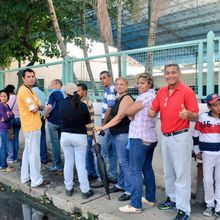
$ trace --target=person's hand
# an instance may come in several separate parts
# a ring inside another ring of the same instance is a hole
[[[201,160],[202,160],[202,152],[201,152],[197,154],[196,155],[196,159]]]
[[[31,112],[36,113],[39,111],[39,106],[38,106],[31,111]]]
[[[188,119],[189,112],[182,103],[181,107],[181,111],[179,113],[179,117],[182,119]]]
[[[156,112],[153,108],[152,106],[151,106],[148,111],[148,117],[153,118],[156,116]]]
[[[94,131],[98,133],[99,131],[103,130],[102,127],[94,127],[93,130]]]
[[[43,106],[42,105],[38,105],[39,110],[43,110]]]

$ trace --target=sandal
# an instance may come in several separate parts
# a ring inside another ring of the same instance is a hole
[[[5,169],[0,170],[3,172],[11,172],[15,171],[15,168],[10,166],[9,166]]]

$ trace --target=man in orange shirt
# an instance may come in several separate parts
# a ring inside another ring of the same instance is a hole
[[[42,186],[49,184],[50,180],[44,180],[40,172],[41,168],[40,151],[40,145],[41,125],[42,125],[40,116],[39,111],[43,109],[39,99],[36,93],[32,89],[34,84],[36,80],[35,73],[32,69],[27,69],[23,71],[22,77],[24,84],[19,88],[18,95],[18,104],[20,116],[22,130],[23,130],[25,142],[25,146],[22,157],[21,174],[21,182],[24,183],[31,181],[31,187],[35,187]]]
[[[166,210],[174,208],[178,208],[178,213],[174,220],[188,220],[190,213],[191,181],[191,154],[192,148],[190,142],[191,137],[188,131],[189,127],[190,121],[196,121],[198,118],[198,104],[193,90],[183,83],[180,79],[181,73],[178,64],[169,64],[164,67],[164,76],[168,85],[160,89],[155,99],[152,104],[152,108],[148,112],[148,116],[154,118],[158,112],[160,112],[161,128],[163,134],[161,144],[163,159],[163,164],[165,179],[165,183],[167,198],[165,202],[159,204],[158,208],[162,210]]]

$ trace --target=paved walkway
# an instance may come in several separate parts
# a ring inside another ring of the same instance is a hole
[[[127,204],[127,202],[120,202],[116,199],[120,196],[120,193],[111,194],[111,200],[108,200],[105,196],[97,199],[94,199],[104,194],[104,188],[95,189],[95,195],[87,200],[82,200],[80,192],[79,187],[76,187],[74,193],[73,197],[65,197],[65,191],[62,173],[57,173],[49,172],[46,165],[42,167],[42,171],[45,178],[49,178],[51,181],[50,185],[44,188],[32,188],[27,184],[20,184],[20,163],[13,164],[16,168],[16,172],[10,173],[6,173],[0,172],[0,182],[1,182],[14,188],[20,190],[29,195],[39,198],[46,195],[53,203],[57,208],[64,210],[71,213],[77,208],[81,209],[84,215],[87,216],[88,213],[92,213],[99,216],[98,217],[99,220],[162,220],[172,220],[176,214],[176,210],[163,211],[159,211],[156,207],[152,208],[144,207],[144,211],[140,214],[124,214],[119,212],[118,209],[119,206],[123,206]],[[213,217],[209,218],[205,217],[201,214],[204,208],[200,205],[196,204],[195,200],[192,200],[192,211],[191,220],[202,220],[208,219],[213,220],[219,218]],[[157,200],[160,201],[164,199],[164,193],[162,189],[158,188],[157,191]]]

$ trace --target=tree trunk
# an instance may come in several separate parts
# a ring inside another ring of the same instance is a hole
[[[85,58],[89,57],[88,56],[86,41],[86,0],[83,0],[83,6],[82,23],[82,32],[83,32],[82,36],[83,52]],[[90,79],[92,83],[93,90],[96,96],[98,96],[99,95],[95,81],[93,76],[92,71],[89,60],[87,60],[85,61],[88,74]]]
[[[57,40],[58,40],[58,44],[61,51],[62,57],[65,59],[67,55],[67,53],[66,46],[65,46],[63,38],[60,30],[56,14],[53,3],[53,0],[47,0],[49,8],[49,10],[52,20],[56,36]],[[73,79],[77,84],[77,79],[75,74],[73,70],[72,75],[73,73]]]
[[[118,4],[117,2],[118,8],[118,12],[117,27],[117,47],[119,53],[121,50],[121,35],[122,25],[122,21],[123,5],[123,0],[118,0]],[[118,73],[120,77],[122,74],[121,60],[121,56],[119,56],[118,59]]]
[[[67,55],[67,51],[62,37],[58,22],[56,14],[53,3],[53,0],[47,0],[49,8],[49,10],[52,20],[55,32],[58,42],[59,47],[61,51],[61,53],[64,59]]]
[[[108,45],[113,46],[113,39],[112,32],[112,28],[108,12],[106,0],[97,0],[96,2],[96,6],[95,11],[96,9],[98,23],[99,25],[102,42],[104,45],[105,55],[109,54],[109,50]],[[108,71],[112,76],[113,78],[113,73],[112,68],[111,61],[110,57],[106,57],[106,59]]]

